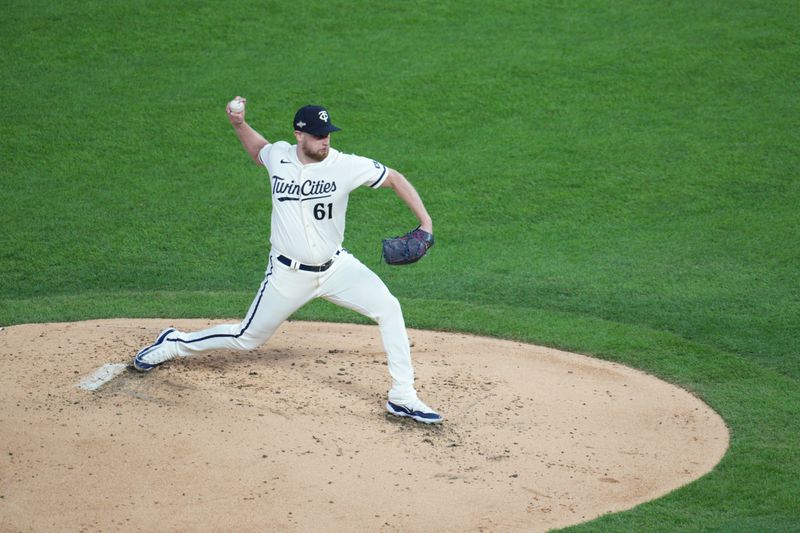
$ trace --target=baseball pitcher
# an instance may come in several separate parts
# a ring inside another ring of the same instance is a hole
[[[271,249],[265,276],[242,323],[221,325],[197,332],[182,332],[172,328],[165,329],[152,345],[138,351],[133,364],[138,371],[146,372],[171,359],[225,349],[251,350],[265,343],[288,317],[312,299],[321,298],[358,312],[377,322],[388,359],[388,368],[392,381],[386,406],[389,413],[425,423],[441,423],[442,417],[419,399],[414,386],[414,373],[404,319],[399,303],[378,276],[342,247],[349,194],[358,187],[391,188],[418,219],[419,227],[400,237],[384,240],[382,246],[383,258],[390,264],[411,264],[424,256],[433,244],[432,220],[416,190],[401,173],[369,158],[342,153],[331,147],[331,133],[339,130],[324,107],[312,105],[302,107],[296,113],[292,124],[296,145],[281,141],[271,143],[245,122],[245,98],[237,97],[227,105],[228,118],[245,150],[257,164],[265,167],[270,181],[272,202],[270,243]]]

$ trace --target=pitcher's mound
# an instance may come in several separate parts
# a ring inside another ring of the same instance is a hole
[[[0,331],[0,455],[0,530],[286,531],[538,531],[578,523],[658,497],[705,474],[720,460],[729,443],[725,423],[707,406],[687,391],[630,368],[575,354],[519,343],[457,334],[409,330],[420,398],[445,416],[443,426],[427,426],[385,413],[389,376],[377,326],[299,322],[288,322],[259,350],[239,353],[223,352],[173,361],[145,375],[112,364],[126,363],[169,324],[188,332],[223,322],[203,320],[102,320],[77,323],[12,326]],[[85,389],[86,379],[105,384],[93,391]]]

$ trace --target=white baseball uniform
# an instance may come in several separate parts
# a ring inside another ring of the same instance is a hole
[[[289,316],[312,299],[322,298],[365,315],[378,322],[393,384],[389,392],[389,401],[402,404],[417,399],[408,338],[400,305],[379,277],[342,247],[349,193],[361,185],[377,189],[386,179],[388,171],[384,165],[364,157],[343,153],[331,148],[327,157],[319,163],[302,164],[297,157],[297,146],[281,141],[263,147],[259,154],[260,161],[268,169],[271,185],[272,206],[271,223],[271,251],[265,277],[242,323],[221,325],[194,333],[174,332],[166,336],[164,349],[177,356],[188,356],[222,349],[251,350],[266,342]]]

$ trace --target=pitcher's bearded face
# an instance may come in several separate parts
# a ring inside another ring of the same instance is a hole
[[[303,154],[310,159],[317,161],[322,161],[328,156],[330,149],[330,135],[318,136],[306,133],[302,133],[302,138],[298,139],[298,144]]]

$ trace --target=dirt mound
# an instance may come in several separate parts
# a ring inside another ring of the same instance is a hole
[[[538,531],[578,523],[658,497],[705,474],[720,460],[728,445],[728,430],[718,415],[690,393],[636,370],[587,357],[520,343],[465,335],[409,330],[420,398],[443,414],[446,422],[436,428],[386,414],[384,407],[389,379],[377,327],[288,321],[269,342],[257,350],[241,353],[226,352],[175,360],[146,375],[111,365],[125,363],[167,325],[194,331],[223,320],[120,320],[10,326],[0,331],[0,400],[0,530],[287,531]],[[93,392],[81,387],[100,368],[122,371]]]

